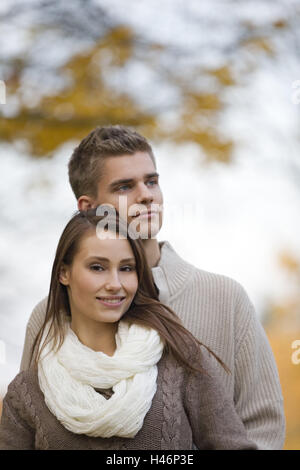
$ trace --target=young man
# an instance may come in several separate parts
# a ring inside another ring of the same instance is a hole
[[[127,222],[135,227],[141,235],[161,301],[173,309],[188,329],[202,342],[212,349],[230,369],[231,374],[227,374],[216,361],[224,385],[233,398],[236,409],[245,426],[249,439],[255,442],[259,449],[281,449],[284,443],[285,429],[285,421],[283,409],[283,399],[277,369],[269,343],[263,328],[256,316],[255,310],[244,289],[238,282],[225,276],[204,271],[193,266],[182,259],[167,241],[159,244],[155,237],[162,225],[162,207],[163,199],[159,184],[155,161],[152,150],[147,140],[133,130],[119,126],[97,128],[87,136],[74,151],[69,163],[69,180],[77,200],[79,209],[84,210],[105,204],[109,204],[128,217]],[[44,299],[34,309],[28,322],[21,366],[21,370],[28,369],[31,347],[45,317],[46,299]]]

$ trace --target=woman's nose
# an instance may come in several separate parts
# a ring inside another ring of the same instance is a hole
[[[112,291],[118,291],[120,290],[122,286],[120,281],[119,276],[117,271],[112,271],[108,273],[108,277],[107,277],[105,286],[107,290]]]

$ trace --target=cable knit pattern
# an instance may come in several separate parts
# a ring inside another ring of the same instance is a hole
[[[22,419],[27,422],[30,427],[35,430],[35,449],[47,450],[49,446],[47,439],[44,434],[44,430],[39,417],[37,413],[30,394],[28,390],[27,384],[22,377],[18,375],[15,384],[15,388],[10,385],[8,393],[8,398],[14,408]]]
[[[158,266],[152,268],[152,273],[159,292],[159,299],[173,309],[192,334],[216,353],[233,373],[228,375],[217,363],[218,376],[224,388],[235,404],[237,411],[247,430],[249,439],[257,443],[259,449],[283,449],[285,434],[285,421],[281,388],[277,368],[271,348],[264,330],[256,315],[255,310],[244,288],[236,281],[228,277],[198,269],[185,261],[177,254],[168,242],[160,243],[161,249],[161,256]],[[31,346],[45,318],[47,297],[36,306],[31,315],[27,326],[21,366],[21,370],[28,369]]]
[[[198,374],[195,385],[201,392],[185,402],[185,390],[190,379],[187,371],[177,364],[175,360],[165,353],[158,364],[157,391],[153,399],[151,408],[145,417],[142,429],[133,438],[115,437],[106,438],[98,437],[90,437],[84,434],[75,434],[65,428],[49,410],[45,403],[44,397],[39,385],[37,371],[32,369],[20,373],[12,382],[4,399],[2,416],[0,426],[0,449],[49,449],[82,450],[86,449],[103,450],[141,450],[145,449],[156,450],[192,450],[194,442],[198,448],[243,449],[256,449],[255,444],[247,439],[246,432],[232,402],[229,397],[222,409],[212,410],[207,422],[207,400],[214,401],[214,396],[219,404],[220,384],[210,380],[203,374]],[[209,370],[215,367],[213,363],[206,361],[205,366]]]
[[[162,436],[161,449],[178,449],[180,436],[179,432],[181,424],[181,418],[180,407],[181,403],[180,398],[180,393],[183,377],[183,371],[176,361],[169,360],[165,368],[162,381],[163,401],[163,413],[164,421],[162,427]],[[171,383],[173,387],[169,387]]]

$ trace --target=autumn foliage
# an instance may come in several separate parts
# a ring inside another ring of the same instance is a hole
[[[274,326],[267,330],[268,337],[277,363],[284,401],[284,406],[286,421],[286,439],[284,447],[285,450],[300,450],[300,364],[292,363],[292,356],[293,350],[291,346],[295,339],[300,339],[300,328],[293,332],[286,332],[282,333],[278,327]]]
[[[300,450],[300,356],[292,346],[295,341],[300,339],[300,260],[293,254],[286,250],[279,253],[278,262],[283,274],[287,277],[290,288],[290,294],[280,301],[269,306],[268,311],[265,317],[265,328],[277,363],[284,401],[284,406],[286,421],[286,439],[284,449],[289,450]]]

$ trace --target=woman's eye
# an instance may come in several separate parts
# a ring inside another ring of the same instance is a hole
[[[128,272],[135,271],[135,266],[125,266],[121,268],[121,272],[122,271]]]
[[[97,271],[102,271],[105,269],[100,265],[92,265],[91,268],[92,270]]]

